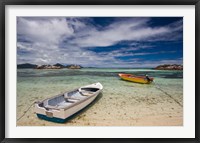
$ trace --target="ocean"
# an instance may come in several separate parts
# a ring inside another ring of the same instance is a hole
[[[183,103],[183,71],[172,71],[148,69],[117,69],[95,68],[84,68],[80,69],[44,69],[40,70],[36,69],[17,69],[17,126],[49,126],[60,125],[60,124],[48,122],[37,118],[34,113],[34,109],[33,107],[25,113],[28,107],[36,101],[40,101],[52,96],[68,91],[72,90],[81,86],[99,82],[103,85],[103,92],[91,106],[68,122],[63,125],[78,126],[123,126],[146,125],[166,125],[162,121],[156,123],[147,121],[145,123],[144,118],[154,118],[160,117],[160,119],[167,117],[169,121],[167,125],[182,125]],[[121,80],[118,74],[120,73],[129,73],[137,75],[143,75],[148,74],[148,76],[154,78],[154,82],[150,84],[140,84]],[[174,121],[178,116],[179,122]]]

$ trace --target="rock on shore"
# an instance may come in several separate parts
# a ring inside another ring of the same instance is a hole
[[[61,69],[62,67],[61,66],[47,65],[39,65],[35,68],[38,69]]]
[[[157,70],[183,70],[183,65],[171,64],[172,65],[168,64],[163,64],[165,65],[160,65],[155,68]]]
[[[69,65],[67,66],[66,67],[66,68],[73,69],[79,69],[83,68],[79,65]]]
[[[65,66],[61,64],[58,63],[54,65],[39,65],[35,68],[38,69],[60,69],[64,68],[73,69],[79,69],[83,68],[79,65],[69,65]]]

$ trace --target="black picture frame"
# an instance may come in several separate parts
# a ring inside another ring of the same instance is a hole
[[[167,143],[171,142],[178,143],[195,143],[200,142],[200,130],[199,132],[200,127],[199,123],[200,119],[200,102],[198,85],[199,83],[199,64],[198,66],[199,61],[200,35],[200,0],[122,0],[124,1],[116,0],[115,1],[109,0],[55,0],[57,1],[51,0],[1,0],[0,5],[0,46],[0,69],[1,67],[0,78],[1,84],[0,89],[1,93],[0,98],[0,141],[3,143],[38,142],[38,143],[42,142],[46,142],[50,143],[55,142],[67,142],[71,143],[78,142],[98,142],[98,143],[102,142],[107,143],[113,142],[117,143],[122,142],[128,143],[133,142],[140,142],[138,143],[147,142],[163,142]],[[47,139],[37,138],[39,139],[33,138],[25,139],[21,138],[15,139],[17,138],[6,138],[5,135],[5,98],[6,94],[5,92],[6,86],[5,75],[6,77],[5,57],[6,53],[5,52],[5,13],[5,7],[8,5],[194,5],[195,7],[195,58],[196,56],[195,63],[195,120],[195,138],[137,138],[92,138],[75,138],[59,139],[45,138]]]

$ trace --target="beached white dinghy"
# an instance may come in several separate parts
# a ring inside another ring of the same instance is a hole
[[[39,118],[44,119],[50,121],[62,123],[67,121],[68,117],[69,117],[76,113],[85,107],[93,101],[99,94],[102,91],[103,87],[101,83],[95,83],[93,84],[81,87],[72,91],[52,97],[52,98],[45,99],[44,101],[35,103],[35,111],[38,117]]]

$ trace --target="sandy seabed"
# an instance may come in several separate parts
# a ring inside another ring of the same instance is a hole
[[[95,101],[78,114],[69,119],[66,123],[63,124],[51,122],[39,119],[36,115],[34,111],[34,106],[31,106],[30,110],[26,114],[25,112],[33,102],[47,98],[63,92],[68,91],[77,87],[88,84],[86,81],[95,82],[92,79],[82,80],[82,82],[74,83],[67,84],[67,89],[65,84],[56,79],[51,78],[45,82],[49,84],[43,84],[40,80],[36,78],[23,80],[18,80],[17,103],[17,119],[19,119],[17,122],[17,126],[183,126],[183,94],[182,79],[164,79],[165,81],[163,83],[163,79],[157,79],[157,85],[153,84],[147,85],[128,82],[118,79],[113,83],[114,78],[112,76],[110,79],[104,80],[98,79],[103,84],[104,88],[102,93],[97,97]],[[60,84],[55,84],[58,82]],[[22,116],[25,113],[23,117]]]

